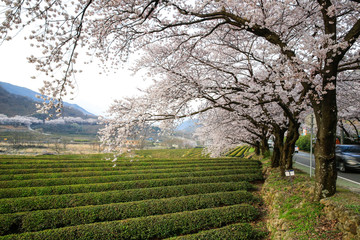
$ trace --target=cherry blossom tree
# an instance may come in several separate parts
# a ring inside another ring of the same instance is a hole
[[[250,121],[235,112],[231,112],[223,109],[213,109],[199,116],[200,123],[203,127],[198,128],[196,132],[196,136],[205,143],[206,149],[211,156],[221,156],[242,143],[254,147],[257,154],[260,154],[261,147],[260,143],[264,138],[267,140],[269,136],[267,131],[258,126],[253,125]]]
[[[360,143],[360,110],[360,100],[358,96],[360,89],[360,81],[354,81],[354,78],[358,78],[358,72],[353,72],[342,77],[342,81],[338,82],[338,88],[339,90],[337,94],[338,102],[338,113],[339,117],[338,128],[338,135],[345,135],[349,139],[356,143]]]
[[[47,80],[41,92],[48,101],[42,107],[46,110],[54,105],[61,107],[62,98],[74,84],[72,77],[77,70],[73,67],[76,62],[79,46],[88,46],[91,53],[101,57],[106,62],[116,64],[122,59],[126,59],[129,53],[149,47],[154,43],[173,45],[172,52],[176,52],[186,45],[189,52],[199,47],[215,34],[222,35],[227,32],[242,42],[251,39],[257,43],[257,48],[252,49],[251,54],[262,50],[262,46],[269,50],[267,61],[272,57],[277,66],[291,69],[291,79],[297,79],[307,93],[318,124],[317,139],[315,148],[316,170],[315,200],[335,194],[336,188],[336,174],[334,150],[337,119],[337,109],[336,94],[339,74],[355,70],[359,67],[358,39],[360,34],[359,1],[355,0],[334,1],[336,0],[287,0],[283,1],[255,0],[230,1],[218,0],[182,1],[178,0],[152,0],[138,1],[134,0],[118,1],[83,0],[72,3],[53,0],[46,1],[36,0],[13,1],[2,0],[6,17],[0,28],[1,39],[11,39],[11,31],[30,25],[35,27],[29,38],[36,41],[34,46],[43,49],[44,57],[30,56],[29,61],[34,62],[37,68],[55,80]],[[279,81],[288,81],[288,76],[279,75]],[[176,110],[172,109],[168,111],[170,115]],[[284,70],[277,73],[290,73]],[[199,91],[189,90],[192,94]],[[60,78],[54,72],[60,72]],[[179,108],[181,113],[186,108]]]

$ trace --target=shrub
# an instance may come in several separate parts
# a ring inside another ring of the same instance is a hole
[[[193,211],[176,213],[129,219],[117,221],[89,224],[48,230],[36,232],[29,232],[21,234],[8,235],[3,237],[3,239],[9,239],[13,240],[18,239],[81,239],[157,239],[195,232],[204,229],[223,226],[226,224],[242,221],[250,221],[256,219],[258,215],[258,210],[249,205],[243,204],[218,208],[204,209]]]
[[[193,234],[169,238],[169,240],[213,240],[226,239],[249,240],[253,240],[262,239],[267,235],[264,232],[254,229],[250,224],[246,223],[236,223],[238,224],[233,224],[220,228],[203,231]]]
[[[41,187],[8,188],[0,189],[0,198],[9,198],[24,197],[35,196],[52,195],[76,193],[99,192],[130,189],[143,188],[147,188],[163,186],[179,185],[199,183],[228,182],[233,182],[247,180],[257,180],[262,179],[261,173],[257,169],[255,173],[251,173],[251,170],[247,170],[249,174],[234,174],[215,176],[218,174],[214,174],[210,176],[198,177],[180,177],[176,178],[154,179],[147,180],[127,181],[104,183],[69,185],[64,185]],[[244,170],[233,170],[227,173],[240,173]]]
[[[297,139],[296,144],[299,148],[300,149],[306,151],[310,151],[310,140],[311,136],[310,135],[306,135],[304,136],[300,136],[298,140]]]
[[[252,166],[259,166],[261,163],[253,161],[251,162],[247,161],[247,162],[243,161],[235,160],[233,162],[213,163],[192,163],[183,164],[163,165],[135,166],[137,167],[130,166],[120,165],[115,168],[108,162],[108,166],[82,167],[75,166],[63,167],[58,167],[54,166],[51,168],[31,168],[25,169],[27,168],[21,169],[0,169],[0,175],[19,174],[24,174],[47,173],[61,173],[74,172],[72,173],[87,171],[133,171],[131,172],[138,171],[145,171],[170,168],[172,169],[187,168],[197,168],[214,167],[219,168],[219,166],[224,167],[232,167],[236,166],[239,167],[251,165]]]
[[[84,177],[62,178],[38,179],[25,180],[11,181],[0,181],[0,188],[10,188],[31,187],[46,186],[69,185],[80,184],[101,183],[138,180],[153,179],[183,177],[181,178],[188,177],[217,176],[222,175],[238,174],[253,173],[260,172],[260,170],[252,168],[247,170],[226,170],[204,171],[194,172],[164,173],[160,173],[156,174],[152,173],[148,174],[128,174],[118,175],[102,176]],[[0,195],[4,195],[0,191]]]
[[[252,203],[260,201],[250,193],[245,191],[236,191],[234,192],[221,192],[198,195],[183,196],[175,198],[157,199],[146,200],[133,202],[81,207],[60,209],[26,212],[25,213],[5,214],[0,215],[0,235],[23,232],[38,231],[46,229],[77,225],[98,222],[120,220],[130,218],[178,212],[229,205],[244,203]]]
[[[247,182],[216,182],[214,183],[209,183],[182,185],[137,189],[132,189],[120,191],[95,192],[89,193],[68,194],[60,195],[52,195],[18,198],[12,198],[0,199],[0,214],[9,213],[28,211],[74,207],[89,205],[99,205],[103,204],[143,200],[148,199],[157,199],[161,198],[182,196],[195,194],[216,192],[219,191],[233,191],[249,189],[253,186]]]
[[[131,162],[129,161],[120,161],[116,163],[121,167],[140,169],[155,168],[159,168],[170,167],[178,165],[197,166],[211,166],[235,164],[240,165],[256,165],[253,161],[249,161],[234,159],[218,159],[220,160],[207,161],[209,160],[180,161],[168,160],[164,162],[138,161]],[[0,165],[0,173],[4,172],[5,174],[9,174],[8,171],[18,169],[46,169],[42,171],[44,171],[48,168],[74,168],[103,167],[107,167],[112,166],[112,163],[107,161],[100,162],[86,163],[58,163],[34,164],[8,164]]]
[[[85,171],[63,172],[45,173],[36,173],[20,174],[0,175],[0,181],[15,180],[43,179],[56,178],[82,177],[101,176],[105,176],[125,174],[139,174],[154,173],[152,174],[161,173],[169,173],[184,172],[207,171],[216,170],[220,169],[216,166],[212,166],[206,167],[208,166],[198,167],[185,167],[187,166],[179,168],[162,168],[156,169],[134,170],[123,170],[119,171],[117,168],[113,168],[105,170],[100,170],[100,171],[96,169],[92,171],[87,170]],[[228,165],[230,166],[223,166],[222,168],[223,170],[238,169],[249,169],[245,166],[240,167],[238,166],[234,166]]]

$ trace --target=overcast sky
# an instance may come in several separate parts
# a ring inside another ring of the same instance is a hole
[[[107,75],[99,74],[102,70],[96,63],[81,68],[83,72],[76,75],[78,89],[74,95],[74,100],[64,99],[68,102],[77,104],[93,114],[104,115],[110,104],[116,99],[126,96],[132,96],[139,93],[137,88],[144,88],[145,83],[140,76],[132,76],[130,71],[126,70],[118,70],[116,74],[112,73]],[[42,86],[42,82],[46,76],[35,71],[34,65],[28,63],[26,57],[31,55],[34,51],[34,48],[29,47],[29,42],[24,40],[21,35],[14,39],[3,43],[0,47],[0,64],[1,74],[0,81],[6,82],[36,91]],[[31,79],[31,76],[36,76],[36,79]],[[78,62],[82,62],[79,58]]]

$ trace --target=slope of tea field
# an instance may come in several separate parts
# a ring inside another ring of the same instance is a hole
[[[264,234],[254,226],[260,214],[258,207],[261,201],[253,192],[254,187],[252,183],[262,180],[261,165],[258,161],[235,158],[145,158],[119,159],[114,167],[112,162],[104,160],[101,155],[92,156],[74,155],[70,156],[43,156],[35,157],[13,156],[1,156],[0,161],[0,239],[162,239],[166,238],[183,239],[260,239]]]

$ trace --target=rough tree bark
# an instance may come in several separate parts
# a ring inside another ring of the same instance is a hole
[[[275,137],[274,142],[273,154],[271,160],[271,166],[272,168],[276,168],[280,166],[280,162],[283,145],[284,139],[284,135],[285,131],[277,125],[274,126],[274,131],[273,133]]]
[[[321,105],[316,105],[314,106],[316,121],[322,125],[318,125],[317,137],[314,150],[315,160],[315,189],[314,200],[318,201],[323,198],[334,195],[336,191],[336,184],[337,174],[335,156],[336,127],[337,123],[337,117],[336,92],[335,91],[329,91],[324,97]]]
[[[280,166],[281,172],[281,176],[285,176],[285,170],[292,169],[293,167],[293,161],[292,161],[295,145],[296,142],[299,137],[299,133],[298,130],[300,125],[298,122],[294,122],[290,121],[289,123],[289,127],[288,127],[286,139],[283,146],[281,155]]]

